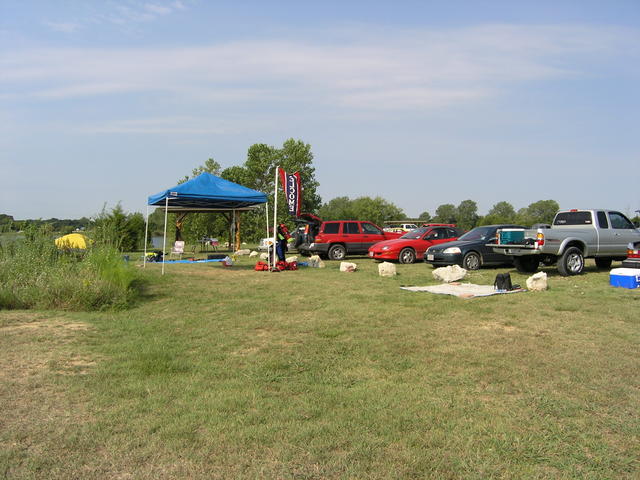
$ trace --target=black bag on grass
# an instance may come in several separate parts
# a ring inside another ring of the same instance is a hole
[[[511,278],[509,273],[501,273],[496,276],[494,283],[494,288],[497,290],[504,290],[509,291],[514,289],[512,283]]]

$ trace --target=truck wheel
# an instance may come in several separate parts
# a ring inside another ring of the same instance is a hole
[[[605,270],[610,268],[612,263],[612,258],[600,257],[599,258],[595,258],[595,262],[598,269],[602,269]]]
[[[415,262],[416,256],[415,251],[411,248],[404,248],[400,253],[398,259],[400,263],[405,264],[411,264]]]
[[[514,263],[516,268],[518,272],[523,273],[533,273],[537,271],[539,266],[539,259],[534,255],[528,255],[530,256],[514,257]]]
[[[569,247],[564,252],[559,259],[557,266],[559,273],[563,276],[579,275],[583,270],[584,266],[584,259],[582,251],[576,247]]]
[[[345,258],[346,254],[346,250],[344,246],[339,244],[338,244],[331,246],[328,252],[328,258],[331,260],[342,260]]]
[[[462,263],[463,268],[467,270],[478,270],[481,265],[481,258],[479,254],[475,252],[468,252],[464,257]]]

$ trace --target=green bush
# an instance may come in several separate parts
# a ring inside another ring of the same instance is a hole
[[[125,212],[119,203],[108,212],[105,206],[93,220],[88,230],[98,244],[111,246],[120,251],[131,251],[144,248],[145,221],[143,216],[139,213],[130,214]]]
[[[139,297],[142,283],[138,272],[124,261],[121,254],[114,247],[97,244],[85,251],[58,251],[50,235],[41,229],[26,232],[25,238],[0,248],[0,309],[29,309],[90,310],[119,309],[128,307]]]

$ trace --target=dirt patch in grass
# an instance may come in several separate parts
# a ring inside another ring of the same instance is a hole
[[[25,330],[32,330],[45,329],[56,330],[60,329],[65,330],[87,330],[90,328],[88,324],[77,322],[67,322],[55,319],[49,320],[37,320],[30,323],[11,325],[0,327],[5,332],[19,332]]]
[[[487,322],[489,323],[484,323],[480,325],[479,326],[480,329],[487,330],[499,330],[507,332],[513,332],[517,330],[517,327],[496,322]]]
[[[3,352],[0,362],[0,377],[3,381],[8,380],[32,377],[39,374],[44,370],[50,370],[51,365],[85,366],[94,365],[95,361],[91,359],[81,359],[69,346],[76,336],[76,332],[89,330],[90,326],[85,323],[72,321],[62,318],[41,318],[26,314],[12,315],[14,322],[0,326],[0,335]],[[20,319],[24,323],[17,323]],[[51,348],[54,344],[58,348]]]
[[[97,360],[79,352],[77,342],[78,336],[91,328],[88,324],[63,318],[22,312],[2,312],[0,326],[0,402],[3,407],[0,416],[0,471],[8,478],[19,478],[28,477],[36,464],[44,466],[55,463],[54,455],[68,455],[60,439],[80,425],[92,421],[82,397],[77,391],[71,392],[65,377],[85,374],[95,365]]]

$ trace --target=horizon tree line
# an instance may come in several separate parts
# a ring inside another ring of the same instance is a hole
[[[280,148],[258,143],[248,148],[246,161],[241,165],[236,165],[223,169],[215,159],[209,158],[203,164],[192,169],[191,174],[179,179],[177,183],[183,183],[205,172],[211,173],[225,179],[265,193],[268,198],[268,206],[272,208],[274,197],[275,168],[280,167],[291,172],[300,171],[303,189],[303,200],[302,211],[315,214],[324,220],[368,220],[381,226],[386,221],[406,218],[405,212],[393,203],[379,196],[373,197],[363,196],[352,199],[347,196],[336,197],[324,203],[317,192],[319,183],[315,177],[314,156],[309,144],[290,138]],[[79,229],[101,238],[110,238],[109,242],[122,250],[131,250],[144,247],[144,216],[140,212],[127,213],[118,202],[110,211],[104,206],[101,212],[89,219],[85,217],[80,219],[16,220],[9,214],[0,214],[0,232],[16,232],[31,227],[47,226],[51,231],[64,234]],[[429,211],[423,211],[416,220],[426,223],[453,223],[466,230],[482,225],[497,224],[516,224],[526,226],[541,223],[550,224],[559,207],[558,202],[552,199],[536,201],[517,210],[506,199],[493,205],[486,215],[479,215],[476,201],[467,198],[457,205],[446,203],[439,205],[432,216]],[[168,226],[168,235],[183,235],[187,242],[196,243],[204,237],[224,237],[229,233],[230,214],[200,213],[179,218],[172,214]],[[244,212],[236,217],[236,231],[247,241],[256,241],[266,235],[264,208],[249,212]],[[163,232],[164,213],[159,208],[149,216],[149,236]],[[282,191],[278,187],[278,219],[294,225],[287,213]],[[640,220],[637,214],[632,220],[637,224]],[[181,227],[176,233],[176,222]]]

